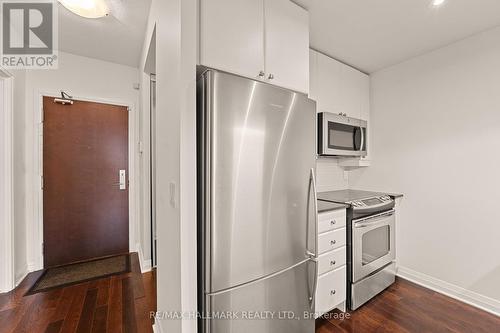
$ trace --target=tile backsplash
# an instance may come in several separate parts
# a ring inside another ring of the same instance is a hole
[[[316,171],[317,191],[319,192],[339,190],[346,189],[348,188],[348,178],[344,178],[344,169],[338,165],[337,160],[332,158],[318,158],[316,165],[317,166]]]

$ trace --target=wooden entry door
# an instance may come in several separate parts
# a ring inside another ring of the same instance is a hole
[[[48,267],[100,257],[129,252],[128,138],[128,107],[75,100],[73,105],[55,103],[53,97],[43,97],[43,207],[44,267]],[[120,187],[120,170],[125,170],[125,189]]]

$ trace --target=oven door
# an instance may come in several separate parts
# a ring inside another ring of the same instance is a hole
[[[395,211],[391,210],[386,212],[352,221],[352,248],[353,282],[356,282],[385,266],[395,260]]]
[[[328,113],[321,113],[321,128],[319,129],[320,135],[319,139],[321,143],[320,154],[328,156],[366,156],[367,153],[366,148],[366,132],[367,122],[362,120]]]

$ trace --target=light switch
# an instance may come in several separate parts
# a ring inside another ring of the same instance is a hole
[[[120,170],[119,172],[119,176],[120,190],[125,190],[126,188],[126,170]]]

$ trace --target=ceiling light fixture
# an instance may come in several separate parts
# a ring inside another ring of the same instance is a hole
[[[104,0],[58,0],[62,5],[72,12],[80,16],[87,18],[100,18],[108,15],[109,13],[108,8]]]
[[[446,1],[444,0],[433,0],[433,5],[436,6],[440,6]]]

